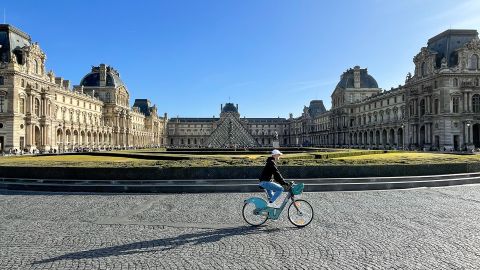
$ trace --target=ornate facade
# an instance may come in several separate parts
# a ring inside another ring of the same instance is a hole
[[[408,74],[404,85],[387,91],[379,89],[376,82],[365,70],[358,67],[345,71],[332,95],[332,110],[315,117],[304,113],[299,120],[309,127],[303,143],[324,146],[370,148],[384,149],[401,148],[435,150],[470,150],[480,147],[480,70],[479,65],[480,43],[477,30],[448,30],[428,40],[427,46],[422,48],[414,58],[415,70],[413,75]]]
[[[19,149],[30,151],[65,151],[80,148],[98,149],[160,146],[166,144],[166,132],[167,116],[158,117],[156,106],[152,106],[148,100],[138,98],[131,109],[129,102],[129,92],[125,84],[121,81],[119,73],[112,68],[103,64],[93,68],[81,81],[80,85],[72,88],[69,81],[55,75],[52,71],[46,71],[45,66],[46,56],[38,44],[32,42],[30,36],[9,25],[0,25],[0,150]]]
[[[278,132],[280,146],[309,146],[348,147],[378,149],[392,149],[459,150],[470,150],[480,147],[480,43],[477,30],[448,30],[428,40],[428,44],[414,57],[415,70],[413,75],[408,73],[404,84],[387,91],[379,88],[375,79],[364,69],[357,66],[344,72],[332,94],[332,108],[327,112],[321,101],[312,101],[309,107],[305,107],[301,116],[294,119],[291,115],[288,119],[265,118],[261,119],[237,117],[244,127],[260,146],[272,146],[273,133]],[[222,117],[198,119],[188,118],[172,118],[169,123],[169,144],[177,146],[210,146],[203,143],[215,129]]]
[[[241,118],[238,107],[231,103],[221,106],[219,117],[205,118],[183,118],[177,117],[167,120],[167,115],[158,116],[157,108],[146,99],[136,99],[132,107],[129,103],[130,93],[116,69],[103,64],[95,67],[81,80],[79,85],[71,87],[70,81],[55,76],[54,72],[45,70],[46,56],[37,43],[33,43],[28,35],[9,25],[0,25],[0,150],[4,151],[11,148],[42,151],[57,150],[62,151],[83,148],[97,149],[162,146],[177,147],[197,147],[228,148],[271,147],[275,139],[282,146],[310,146],[349,147],[387,149],[410,148],[436,150],[469,150],[480,147],[480,41],[476,30],[448,30],[428,40],[427,44],[414,58],[415,72],[406,76],[405,84],[387,91],[380,88],[368,71],[357,66],[343,73],[331,96],[332,108],[327,112],[321,100],[312,100],[299,117],[279,118]]]
[[[286,125],[287,119],[283,118],[241,118],[237,107],[232,103],[227,103],[221,106],[221,111],[219,119],[215,117],[209,118],[173,118],[168,121],[168,137],[170,146],[180,147],[237,148],[271,146],[276,135],[279,141],[286,139]]]

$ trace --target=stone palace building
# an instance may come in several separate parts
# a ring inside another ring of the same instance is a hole
[[[366,69],[356,66],[343,73],[331,96],[332,108],[327,111],[321,100],[313,100],[308,107],[304,107],[301,117],[294,118],[291,113],[288,118],[241,118],[238,105],[227,103],[221,106],[219,117],[205,118],[167,118],[167,113],[159,117],[157,108],[146,99],[136,99],[132,107],[129,102],[131,94],[115,69],[104,64],[94,67],[81,80],[78,86],[71,86],[70,82],[45,69],[46,56],[37,43],[32,42],[30,36],[12,26],[0,24],[0,150],[17,149],[48,151],[52,150],[65,151],[77,148],[102,149],[163,146],[172,147],[233,148],[272,147],[275,141],[281,146],[304,146],[349,147],[377,149],[392,149],[407,148],[439,150],[469,150],[480,147],[480,43],[477,30],[448,30],[428,40],[427,44],[413,59],[415,70],[413,74],[408,73],[404,84],[387,91],[380,88],[375,80]]]
[[[480,147],[480,71],[479,67],[480,43],[477,30],[448,30],[428,40],[427,46],[422,48],[414,58],[415,70],[413,74],[408,73],[404,84],[387,91],[379,88],[375,79],[364,69],[357,66],[344,72],[332,93],[332,109],[326,112],[322,101],[314,100],[303,111],[301,117],[277,118],[241,118],[237,107],[229,103],[222,107],[220,118],[171,118],[168,124],[169,145],[193,147],[204,146],[227,147],[232,145],[231,136],[226,132],[219,132],[224,135],[214,144],[209,139],[227,118],[235,121],[234,130],[241,130],[243,141],[248,141],[250,146],[272,146],[272,138],[277,134],[281,146],[316,146],[385,149],[468,150]],[[239,146],[245,145],[239,142]]]
[[[166,142],[166,134],[167,114],[159,118],[156,106],[152,106],[147,99],[136,99],[132,108],[129,103],[130,93],[116,70],[103,64],[95,67],[80,81],[80,85],[71,87],[70,81],[56,76],[53,71],[46,71],[45,66],[46,56],[38,44],[32,42],[30,36],[10,25],[0,24],[0,150],[19,149],[30,151],[69,151],[79,148],[97,149],[163,146]]]

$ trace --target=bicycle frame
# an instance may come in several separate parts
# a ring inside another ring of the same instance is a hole
[[[279,218],[283,210],[290,199],[291,199],[293,203],[295,201],[294,196],[290,191],[289,191],[286,196],[281,205],[279,208],[275,208],[267,207],[267,203],[264,199],[256,197],[253,197],[245,201],[245,203],[250,203],[248,202],[254,203],[256,207],[256,211],[259,215],[266,214],[268,215],[268,218],[275,220]],[[295,204],[293,205],[299,210]]]

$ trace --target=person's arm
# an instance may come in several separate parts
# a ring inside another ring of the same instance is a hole
[[[271,168],[273,173],[273,176],[275,181],[283,186],[287,186],[288,184],[289,183],[285,182],[283,177],[277,167],[275,163],[272,160],[271,164]]]

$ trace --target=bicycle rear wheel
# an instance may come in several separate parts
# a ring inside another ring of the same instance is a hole
[[[269,216],[258,213],[256,205],[253,203],[246,203],[243,208],[243,217],[245,221],[249,224],[253,226],[259,226],[266,222]]]
[[[312,207],[307,201],[300,199],[296,200],[289,205],[288,212],[288,217],[291,223],[296,226],[299,227],[304,227],[311,223],[311,220],[312,222],[314,216],[314,212]]]

